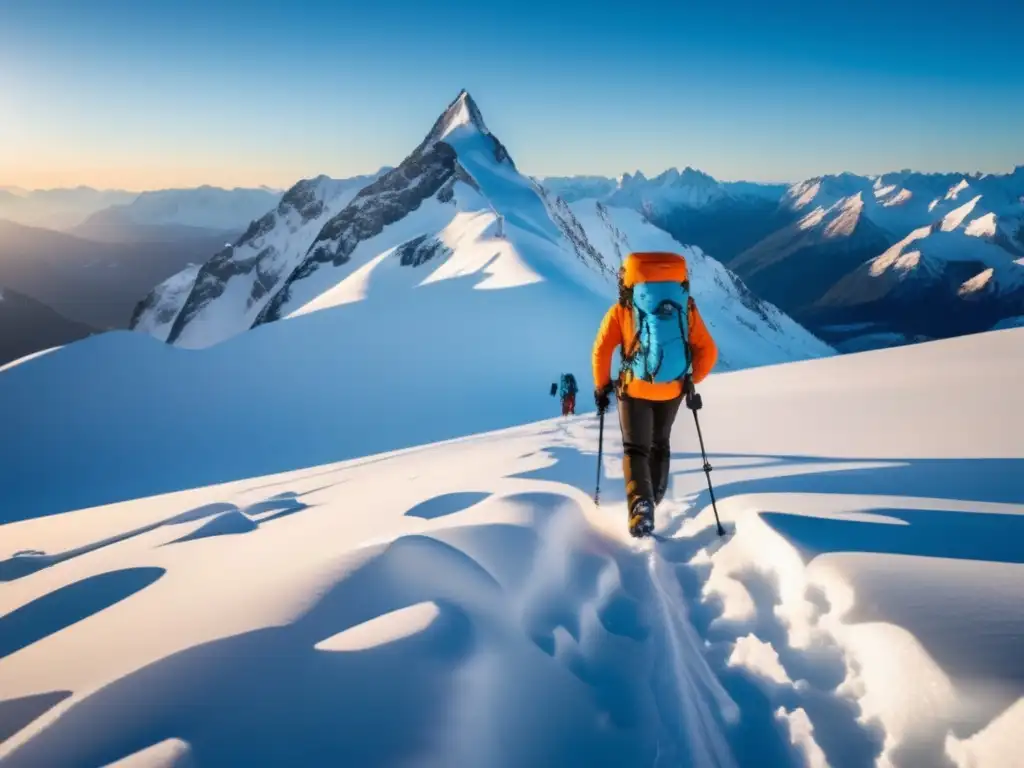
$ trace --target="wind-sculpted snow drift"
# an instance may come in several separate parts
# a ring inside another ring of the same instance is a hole
[[[0,556],[0,766],[144,764],[611,766],[1013,766],[1024,715],[1024,669],[1021,665],[1024,507],[1023,401],[1013,383],[1024,373],[1022,328],[914,347],[715,375],[703,386],[702,422],[728,539],[718,540],[688,413],[677,422],[669,499],[658,513],[660,541],[634,542],[626,535],[617,430],[606,431],[602,505],[591,502],[598,433],[594,415],[560,419],[384,454],[184,490],[38,517],[28,496],[5,509]],[[49,375],[73,381],[91,362],[71,346],[3,372],[3,380],[55,363]],[[197,442],[230,427],[235,448],[261,438],[239,411],[232,424],[196,422]],[[238,377],[224,383],[260,417],[263,392],[238,386]],[[428,402],[419,411],[419,421],[475,418]],[[271,435],[275,447],[317,438],[308,426]],[[181,450],[161,458],[187,478],[196,455]],[[114,466],[104,482],[138,491],[138,480]],[[46,456],[32,453],[37,465],[18,468],[46,484]],[[190,403],[168,399],[163,407],[188,420]],[[332,436],[359,445],[367,435],[358,427]],[[304,329],[301,318],[265,328]],[[75,445],[82,456],[94,449],[80,434]],[[166,355],[201,356],[148,343]],[[27,394],[17,407],[41,413]],[[12,487],[5,461],[2,488]]]

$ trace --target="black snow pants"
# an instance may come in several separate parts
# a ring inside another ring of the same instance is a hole
[[[670,440],[672,428],[682,400],[682,396],[668,401],[655,401],[630,398],[624,395],[617,401],[624,453],[623,466],[628,507],[631,511],[637,501],[645,499],[656,505],[662,501],[668,487],[671,453]]]

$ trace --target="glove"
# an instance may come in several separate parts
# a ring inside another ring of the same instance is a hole
[[[696,392],[694,384],[690,376],[685,376],[683,384],[683,391],[685,396],[685,400],[687,408],[694,411],[702,409],[702,399],[700,394]]]
[[[597,408],[599,414],[604,414],[608,409],[610,405],[610,394],[612,390],[611,384],[604,387],[596,389],[594,395]]]

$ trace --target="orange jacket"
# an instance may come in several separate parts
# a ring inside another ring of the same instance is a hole
[[[623,345],[628,338],[630,345],[635,337],[635,328],[631,309],[616,303],[607,312],[600,326],[593,348],[592,356],[593,378],[597,388],[602,389],[611,383],[611,365],[615,348]],[[684,257],[677,254],[649,252],[629,254],[623,264],[623,283],[627,288],[644,281],[668,280],[684,282],[689,279]],[[718,350],[693,301],[691,299],[688,316],[689,340],[692,352],[692,381],[699,384],[711,371],[717,361]],[[625,384],[625,394],[633,398],[658,401],[670,400],[682,395],[682,382],[650,382],[639,379],[632,379]],[[623,354],[628,355],[633,349],[623,349]]]

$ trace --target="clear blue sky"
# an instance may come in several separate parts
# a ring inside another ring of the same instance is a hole
[[[1002,171],[1024,161],[1023,0],[817,0],[639,1],[448,0],[0,0],[0,185],[47,186],[82,184],[135,189],[197,184],[286,186],[311,174],[351,175],[401,161],[462,86],[475,96],[489,124],[523,170],[538,175],[661,171],[666,167],[692,165],[725,179],[792,180],[839,170],[870,173],[909,167],[923,170]]]

